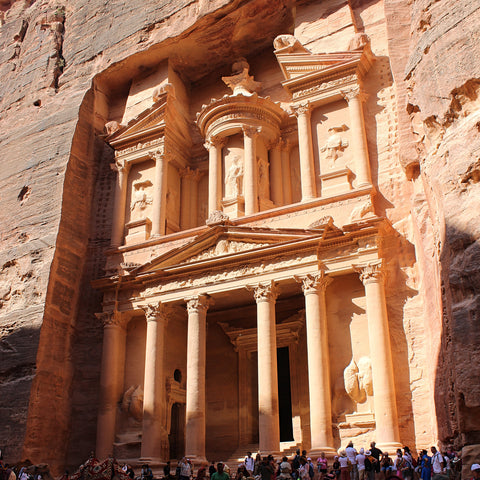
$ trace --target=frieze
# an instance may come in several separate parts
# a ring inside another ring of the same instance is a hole
[[[306,89],[297,91],[293,93],[292,98],[295,100],[299,98],[303,97],[326,90],[330,89],[356,81],[356,75],[351,75],[344,77],[319,84],[320,85],[315,85]]]
[[[118,150],[115,151],[115,156],[117,157],[125,155],[142,149],[154,146],[160,145],[164,143],[164,138],[162,135],[162,137],[145,142],[139,142],[138,144],[128,147],[124,149]]]

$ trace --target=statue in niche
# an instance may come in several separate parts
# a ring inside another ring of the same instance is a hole
[[[358,366],[353,358],[348,366],[344,369],[344,379],[345,389],[350,398],[357,403],[364,403],[367,399],[367,397],[373,395],[372,366],[371,361],[369,357],[363,356],[358,361]]]
[[[245,58],[239,58],[232,66],[232,76],[222,77],[222,81],[230,88],[231,88],[234,96],[242,95],[247,96],[252,96],[254,93],[259,91],[262,83],[254,81],[253,76],[249,75],[249,65]]]
[[[343,155],[343,151],[348,147],[348,141],[341,136],[341,132],[345,131],[349,128],[345,125],[341,125],[340,127],[332,127],[328,129],[329,134],[330,134],[324,146],[319,151],[323,153],[323,157],[328,161],[329,168],[334,168],[336,165],[336,161]]]
[[[147,193],[152,184],[149,180],[145,181],[141,181],[133,183],[132,202],[130,208],[132,212],[137,211],[139,212],[145,210],[146,206],[152,204],[152,197]]]
[[[257,158],[258,172],[258,195],[260,199],[269,199],[270,195],[269,194],[269,167],[268,160],[261,158]]]
[[[231,162],[226,175],[225,182],[225,198],[237,198],[241,194],[242,188],[242,182],[244,173],[243,162],[239,155],[232,155]]]
[[[121,406],[121,410],[129,416],[140,422],[143,417],[143,400],[144,394],[143,389],[139,384],[134,386],[130,386],[125,392],[123,396]]]

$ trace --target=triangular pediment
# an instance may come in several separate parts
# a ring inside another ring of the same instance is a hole
[[[124,125],[118,130],[107,138],[108,143],[114,147],[134,142],[139,138],[145,138],[158,133],[165,128],[165,119],[167,106],[166,97],[161,97],[152,107],[145,110],[136,117],[129,121],[127,125]]]
[[[184,245],[169,251],[134,269],[131,274],[135,275],[175,268],[192,266],[211,262],[235,260],[236,257],[248,254],[261,256],[266,249],[301,239],[308,238],[317,235],[316,232],[300,229],[279,229],[222,226],[213,228]]]

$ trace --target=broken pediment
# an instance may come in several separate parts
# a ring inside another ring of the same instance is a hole
[[[360,81],[370,68],[374,59],[368,38],[365,34],[361,39],[356,37],[357,42],[351,42],[350,50],[330,53],[313,53],[305,48],[292,35],[281,35],[275,39],[274,44],[276,57],[285,79],[282,85],[287,89],[294,99],[309,96],[323,86],[324,88],[345,86]]]
[[[228,257],[249,253],[261,255],[265,248],[277,246],[281,248],[282,245],[295,240],[312,237],[312,232],[301,229],[275,229],[221,226],[216,226],[204,234],[197,237],[187,244],[165,253],[132,271],[133,275],[150,272],[207,261],[224,260]]]

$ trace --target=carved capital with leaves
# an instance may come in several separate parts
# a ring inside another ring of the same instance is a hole
[[[376,283],[383,282],[384,278],[384,267],[382,258],[374,261],[363,264],[356,264],[352,265],[355,271],[359,273],[360,279],[364,285],[371,283]]]
[[[292,110],[296,117],[298,117],[302,115],[309,115],[312,109],[311,103],[307,101],[297,104],[291,106]]]
[[[115,327],[124,328],[126,323],[124,317],[117,311],[112,311],[106,312],[95,313],[96,318],[102,322],[104,328],[111,327]]]
[[[250,291],[252,291],[255,299],[257,303],[262,302],[274,302],[278,296],[278,290],[275,283],[273,281],[265,283],[260,283],[256,285],[247,286],[246,288]]]
[[[141,306],[142,310],[144,311],[147,322],[152,321],[158,321],[162,319],[166,319],[167,309],[165,305],[160,302],[154,302],[156,303],[146,304]]]
[[[302,276],[296,276],[294,277],[297,282],[301,284],[303,291],[305,295],[314,293],[325,292],[326,288],[332,281],[331,277],[327,276],[323,270],[321,270],[315,273]]]
[[[185,300],[187,307],[188,314],[206,312],[209,306],[213,304],[213,299],[207,295],[198,295],[194,296],[185,298]]]

